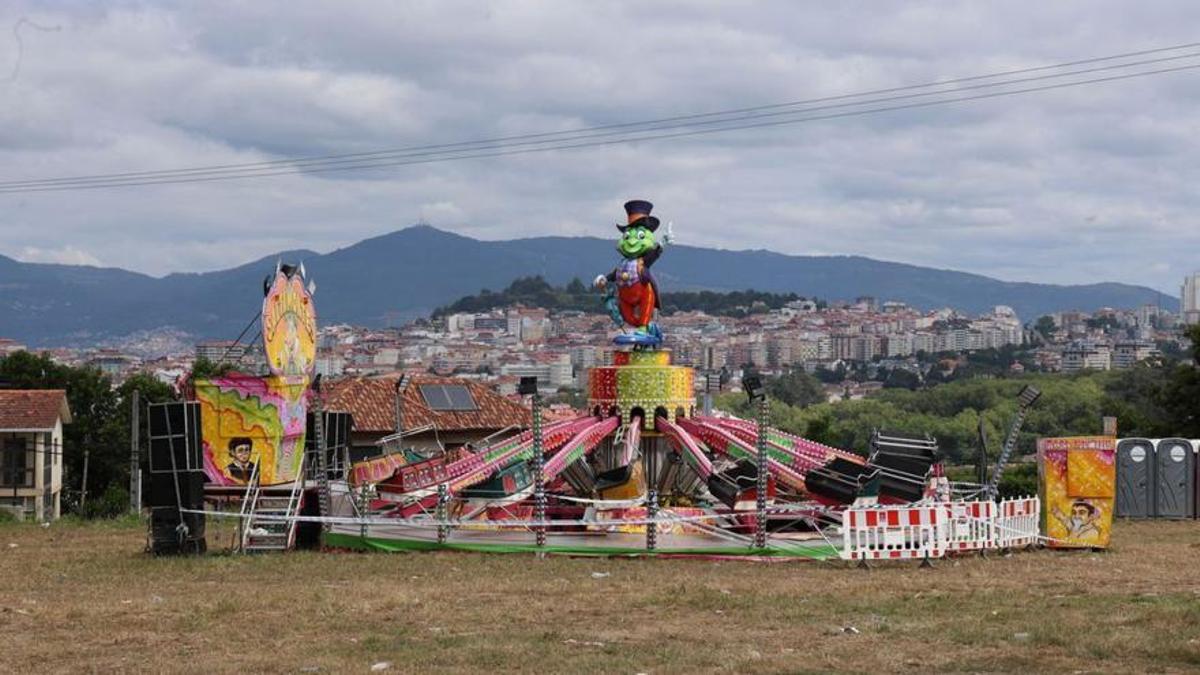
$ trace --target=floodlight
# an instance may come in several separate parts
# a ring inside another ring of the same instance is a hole
[[[530,395],[535,395],[538,391],[537,380],[539,379],[535,376],[522,376],[519,382],[517,391],[521,396]]]
[[[765,399],[765,391],[760,377],[756,375],[751,375],[743,378],[743,388],[751,401],[755,401]]]

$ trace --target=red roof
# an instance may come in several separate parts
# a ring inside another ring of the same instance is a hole
[[[60,418],[64,424],[72,422],[65,390],[0,390],[0,430],[45,431],[53,430]]]
[[[403,393],[403,412],[405,428],[410,428],[431,425],[442,431],[495,429],[502,429],[510,426],[527,427],[531,425],[531,412],[522,405],[507,399],[482,383],[462,379],[422,374],[409,374]],[[326,410],[351,412],[353,418],[354,431],[394,433],[395,382],[399,374],[388,374],[380,376],[343,378],[331,381],[327,384],[325,405]],[[421,384],[449,384],[466,386],[478,407],[475,411],[442,411],[429,409],[420,389]]]

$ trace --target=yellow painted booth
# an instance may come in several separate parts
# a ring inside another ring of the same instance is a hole
[[[1058,548],[1104,548],[1109,544],[1115,501],[1116,438],[1109,436],[1046,438],[1038,440],[1039,490],[1043,507],[1043,530],[1048,538],[1048,546]]]

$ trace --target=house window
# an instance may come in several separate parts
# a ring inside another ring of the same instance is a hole
[[[34,463],[25,438],[9,438],[4,440],[0,457],[0,486],[7,487],[34,487]]]

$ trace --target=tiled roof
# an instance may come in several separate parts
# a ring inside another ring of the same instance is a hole
[[[64,390],[0,390],[0,430],[27,430],[48,431],[53,429],[60,417],[65,424],[72,421]]]
[[[513,425],[525,428],[531,425],[530,411],[519,403],[507,399],[480,382],[423,374],[410,374],[403,390],[403,411],[405,428],[412,428],[431,424],[442,431],[492,429],[502,429]],[[395,432],[394,415],[396,373],[381,376],[343,378],[327,382],[324,405],[327,410],[349,412],[353,414],[354,431],[389,433]],[[451,384],[467,386],[479,409],[472,411],[437,411],[429,409],[418,387],[422,384]]]

